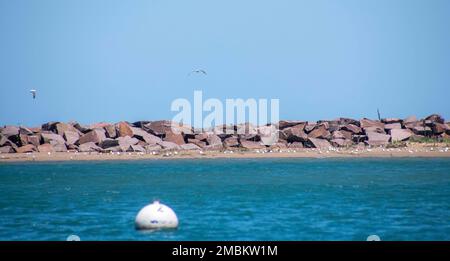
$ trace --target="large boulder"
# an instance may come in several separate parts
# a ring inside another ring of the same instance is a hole
[[[303,127],[299,127],[295,126],[294,127],[290,127],[286,128],[280,132],[280,138],[283,139],[284,139],[291,143],[294,142],[303,142],[307,140],[308,136],[303,130]]]
[[[60,135],[52,133],[41,133],[41,138],[42,136],[43,143],[49,143],[60,144],[64,144],[65,142],[64,138]]]
[[[164,135],[169,131],[176,134],[191,134],[192,132],[192,127],[174,122],[172,121],[163,120],[161,121],[155,121],[148,123],[143,126],[143,129],[155,135],[160,137]]]
[[[127,136],[132,137],[133,135],[133,131],[128,123],[124,122],[120,122],[116,124],[116,128],[118,133],[118,136],[123,137]]]
[[[417,120],[416,116],[412,115],[414,116],[410,116],[406,118],[403,120],[403,124],[414,123],[412,122],[417,122]]]
[[[0,153],[14,153],[15,151],[12,146],[4,146],[0,147]]]
[[[282,130],[286,128],[291,127],[297,126],[299,128],[303,129],[307,122],[301,121],[292,121],[280,120],[278,126],[279,129]]]
[[[221,141],[220,137],[214,134],[210,134],[212,135],[208,135],[207,139],[205,140],[207,140],[207,144],[209,145],[220,146],[222,145],[222,141]]]
[[[78,150],[81,152],[101,152],[104,150],[98,146],[93,142],[87,142],[80,145],[79,144]]]
[[[196,139],[188,139],[188,143],[191,143],[197,145],[197,146],[202,148],[208,145],[207,144],[205,141],[201,141]]]
[[[433,122],[432,127],[431,126],[433,133],[433,134],[438,135],[447,131],[450,129],[446,124],[435,122]]]
[[[111,147],[115,147],[119,146],[119,140],[117,139],[113,139],[107,138],[105,139],[99,143],[99,147],[103,148],[104,149],[110,148]]]
[[[137,145],[132,145],[128,148],[127,152],[146,152],[146,150],[142,145],[136,144]]]
[[[315,138],[328,139],[331,137],[331,133],[329,132],[327,126],[329,125],[327,124],[323,124],[323,123],[318,125],[309,133],[308,134],[308,138]]]
[[[55,151],[52,145],[48,143],[44,143],[44,144],[38,146],[37,148],[40,153],[51,153],[55,152]]]
[[[162,141],[161,138],[160,138],[145,131],[139,128],[135,127],[131,127],[133,133],[133,137],[134,137],[148,144],[153,145],[154,145]]]
[[[414,133],[418,135],[429,136],[432,134],[432,129],[430,127],[421,125],[417,125],[411,128],[411,129]]]
[[[369,145],[374,146],[384,145],[388,144],[391,137],[390,135],[378,133],[379,132],[367,132],[366,135],[367,135],[367,139],[366,143]]]
[[[395,123],[389,123],[385,124],[385,127],[384,128],[388,131],[394,129],[402,129],[402,127],[401,123],[397,122],[393,122]]]
[[[409,139],[413,134],[410,130],[406,129],[391,129],[390,132],[392,142],[399,141],[403,141]]]
[[[56,131],[56,124],[60,123],[58,122],[47,122],[49,123],[42,124],[41,127],[42,131],[47,131],[52,132]]]
[[[19,135],[33,135],[34,133],[30,128],[24,127],[20,127],[19,130]]]
[[[358,120],[353,119],[349,118],[341,118],[343,117],[340,118],[336,120],[341,126],[344,125],[353,124],[351,125],[359,126],[359,124],[360,124]]]
[[[294,143],[289,143],[288,146],[288,148],[292,148],[293,149],[298,148],[296,149],[300,148],[304,148],[304,147],[303,143],[299,142],[292,142]]]
[[[67,131],[71,131],[79,134],[80,132],[80,131],[76,129],[76,128],[69,124],[65,123],[57,123],[55,126],[57,134],[62,135]]]
[[[26,145],[16,148],[16,152],[19,153],[25,153],[32,152],[36,151],[36,147],[34,145],[30,144],[29,144],[27,145]]]
[[[346,124],[341,127],[341,130],[344,130],[350,132],[354,134],[360,134],[362,133],[362,129],[358,126],[354,124]]]
[[[384,118],[386,119],[382,119],[381,121],[386,124],[400,123],[401,125],[402,121],[402,120],[398,118]]]
[[[127,135],[127,136],[117,138],[117,140],[122,151],[128,151],[131,145],[137,145],[139,142],[139,140],[135,138],[133,138]]]
[[[261,149],[266,148],[261,142],[257,142],[245,140],[241,140],[241,147],[245,149],[251,150],[256,149]]]
[[[1,129],[1,134],[7,138],[10,138],[12,136],[18,136],[19,134],[19,127],[13,126],[5,126],[5,127]]]
[[[440,115],[436,114],[433,114],[429,116],[424,119],[434,123],[441,123],[441,124],[445,123],[444,119]]]
[[[199,150],[200,148],[200,147],[192,143],[186,143],[188,144],[184,144],[180,145],[181,149],[186,150]]]
[[[29,143],[35,146],[36,147],[38,147],[40,145],[40,141],[41,139],[40,135],[30,135],[32,136],[28,136],[28,143]]]
[[[163,148],[161,149],[168,150],[176,150],[180,149],[180,146],[178,144],[171,142],[167,141],[163,141],[158,144],[159,145]]]
[[[157,152],[161,150],[163,148],[159,145],[147,145],[144,147],[146,150],[146,152]]]
[[[354,143],[350,140],[348,139],[336,138],[338,139],[333,139],[330,141],[331,145],[335,146],[336,147],[345,147],[350,146]]]
[[[179,145],[184,144],[185,144],[184,138],[182,134],[172,132],[171,130],[167,130],[164,138],[162,139],[165,141],[172,142]]]
[[[274,125],[267,125],[265,126],[260,126],[257,130],[260,137],[261,142],[265,145],[273,145],[273,144],[278,142],[279,136],[279,132],[276,126]],[[300,126],[297,128],[301,128]]]
[[[230,137],[226,138],[225,138],[223,142],[224,147],[228,148],[231,147],[238,147],[239,145],[239,141],[237,137],[233,136]]]
[[[103,130],[99,129],[95,129],[85,134],[79,138],[78,143],[78,144],[82,144],[90,142],[97,144],[101,142],[106,139],[106,136]]]
[[[67,144],[74,144],[79,140],[80,136],[78,131],[65,130],[63,135],[64,139],[65,139]]]
[[[96,123],[89,125],[89,129],[102,129],[106,127],[111,125],[110,123],[100,122],[98,123]]]
[[[117,138],[117,132],[115,126],[111,124],[108,125],[104,127],[105,131],[105,135],[109,138],[113,138],[111,139]]]
[[[328,142],[328,141],[324,139],[312,138],[308,138],[307,142],[305,143],[308,147],[322,149],[328,149],[333,146]]]
[[[380,129],[384,130],[384,123],[383,123],[379,121],[372,120],[365,118],[364,118],[360,120],[360,127],[364,129],[376,127]]]

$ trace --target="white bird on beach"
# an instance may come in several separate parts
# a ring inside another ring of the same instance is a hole
[[[35,89],[31,89],[30,92],[32,95],[33,99],[37,98],[36,97],[36,90]]]

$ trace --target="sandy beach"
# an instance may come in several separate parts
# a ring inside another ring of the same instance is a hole
[[[202,151],[198,150],[192,151],[170,151],[155,153],[131,152],[97,153],[99,152],[64,152],[42,153],[37,152],[29,153],[6,153],[0,154],[0,163],[9,162],[23,162],[36,161],[40,162],[51,161],[92,161],[115,160],[172,159],[204,159],[227,158],[342,158],[389,157],[450,157],[450,147],[442,143],[437,146],[426,144],[412,144],[407,147],[397,148],[386,148],[382,147],[372,148],[341,148],[319,149],[312,148],[272,150],[251,150],[247,151],[239,150],[211,151]]]

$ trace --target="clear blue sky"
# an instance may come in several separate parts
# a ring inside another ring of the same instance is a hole
[[[414,114],[420,117],[435,112],[441,113],[446,119],[450,118],[450,0],[388,0],[234,1],[213,1],[133,0],[127,1],[97,0],[0,0],[0,125],[11,124],[37,125],[50,120],[66,121],[75,120],[84,123],[103,121],[171,119],[176,113],[170,111],[170,103],[176,98],[192,98],[194,89],[203,90],[205,98],[280,98],[280,118],[309,120],[332,119],[339,116],[376,118],[376,109],[380,108],[382,115],[403,117]],[[190,70],[204,68],[208,73],[207,77],[186,77]],[[38,89],[38,97],[34,101],[28,91],[33,88]]]

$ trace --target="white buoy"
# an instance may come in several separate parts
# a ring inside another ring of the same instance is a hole
[[[135,222],[135,227],[140,230],[147,229],[172,228],[176,228],[178,225],[178,219],[174,211],[169,207],[163,204],[159,203],[159,201],[154,201],[153,203],[146,206],[140,210],[136,217]]]

